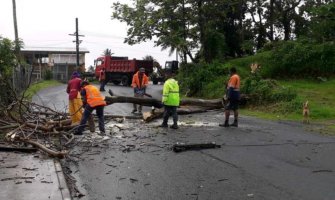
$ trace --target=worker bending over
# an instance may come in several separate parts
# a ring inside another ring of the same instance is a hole
[[[98,88],[92,85],[90,85],[88,81],[82,81],[81,84],[81,94],[83,103],[84,111],[83,116],[81,119],[80,124],[76,131],[75,135],[82,135],[86,124],[88,119],[93,111],[94,110],[96,110],[96,112],[98,119],[100,133],[101,135],[105,135],[104,114],[104,106],[106,106],[107,105],[105,101]]]

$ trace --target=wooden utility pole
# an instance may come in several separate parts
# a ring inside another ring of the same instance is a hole
[[[76,59],[77,71],[78,71],[80,66],[79,59],[79,46],[82,41],[83,40],[79,40],[79,37],[84,37],[84,35],[79,35],[78,26],[78,18],[76,18],[76,32],[74,34],[70,34],[68,35],[75,36],[76,38],[76,40],[72,42],[75,42],[76,44]]]
[[[13,8],[13,17],[14,25],[15,41],[15,48],[16,54],[18,57],[20,50],[19,40],[18,33],[17,23],[16,12],[16,1],[14,0],[12,0]]]

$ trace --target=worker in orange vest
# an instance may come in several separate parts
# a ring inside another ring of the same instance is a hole
[[[138,97],[143,98],[146,92],[146,88],[148,84],[149,81],[147,75],[145,74],[145,70],[144,68],[140,68],[138,72],[135,74],[134,75],[132,81],[132,85],[131,85],[134,89],[134,97]],[[142,106],[140,105],[138,106],[138,110],[137,108],[137,104],[133,104],[133,109],[132,113],[139,111],[140,115],[142,111]]]
[[[105,82],[106,76],[105,72],[105,68],[103,68],[100,70],[99,77],[100,87],[100,91],[105,91],[105,84],[106,84]]]
[[[104,98],[99,91],[97,87],[90,85],[88,81],[82,81],[81,84],[82,89],[81,92],[84,110],[83,116],[81,119],[80,124],[75,133],[75,135],[82,135],[87,121],[93,110],[96,110],[96,112],[98,119],[100,133],[101,135],[105,135],[104,114],[104,106],[108,105],[105,103]]]
[[[231,126],[236,127],[238,127],[238,109],[240,97],[240,78],[235,67],[232,67],[230,70],[230,78],[226,89],[227,93],[226,94],[228,102],[226,106],[225,107],[225,120],[224,124],[219,124],[219,126],[227,127]],[[229,124],[230,109],[234,111],[234,122],[231,124]]]

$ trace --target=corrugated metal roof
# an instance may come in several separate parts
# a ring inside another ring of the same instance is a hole
[[[52,53],[76,53],[76,48],[68,47],[25,47],[20,50],[23,52],[40,52],[47,53],[45,52]],[[89,52],[86,48],[80,47],[79,50],[80,53],[89,53]]]

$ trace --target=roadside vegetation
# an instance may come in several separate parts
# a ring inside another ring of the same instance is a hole
[[[61,85],[62,83],[59,82],[55,80],[46,80],[31,84],[29,88],[27,89],[25,93],[25,97],[29,100],[31,100],[34,95],[39,91],[46,88],[53,86]]]
[[[246,105],[242,106],[241,113],[266,119],[279,120],[289,120],[302,121],[302,107],[304,102],[309,101],[311,122],[324,124],[327,128],[321,132],[328,134],[335,134],[335,128],[334,124],[335,118],[335,80],[335,46],[333,42],[320,45],[298,41],[278,44],[275,48],[261,52],[255,55],[236,59],[232,59],[227,62],[223,63],[215,61],[209,64],[203,63],[183,65],[178,76],[180,81],[181,89],[184,95],[205,98],[222,98],[225,92],[225,85],[229,78],[229,68],[233,66],[237,68],[242,80],[241,87],[241,93],[248,95],[249,99]],[[250,64],[256,63],[260,66],[253,74],[251,71]],[[288,63],[292,63],[291,67]]]
[[[335,3],[329,0],[313,1],[275,1],[263,0],[259,1],[251,0],[242,1],[220,0],[208,2],[191,0],[181,1],[138,1],[132,0],[133,4],[125,4],[118,1],[113,4],[113,18],[128,24],[127,36],[124,41],[131,45],[148,40],[154,40],[155,44],[165,49],[169,49],[171,53],[178,51],[182,63],[178,76],[182,93],[186,96],[206,98],[222,98],[225,92],[225,85],[229,77],[228,71],[230,67],[235,66],[242,79],[241,92],[247,95],[249,99],[242,112],[270,119],[281,119],[302,120],[302,102],[309,101],[312,121],[335,120],[334,102],[334,92],[330,89],[335,87],[335,21]],[[261,67],[252,74],[250,67],[251,63]]]

